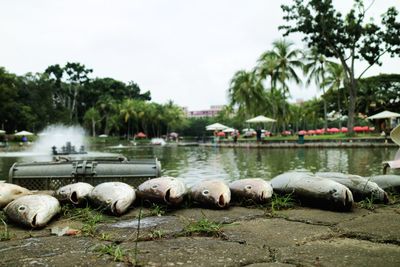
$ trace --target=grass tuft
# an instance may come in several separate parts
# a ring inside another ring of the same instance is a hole
[[[374,200],[373,196],[372,195],[369,199],[368,197],[358,203],[359,207],[362,208],[370,210],[374,210],[375,209]]]
[[[221,224],[210,221],[205,217],[204,216],[201,220],[194,222],[192,222],[184,227],[182,235],[185,236],[199,235],[206,236],[211,236],[218,237],[222,236]]]
[[[271,201],[271,208],[272,212],[279,210],[289,209],[293,207],[295,203],[294,198],[293,200],[292,194],[287,194],[282,196],[275,194],[273,194]]]
[[[89,207],[81,208],[77,208],[71,205],[67,205],[62,207],[62,215],[67,218],[71,220],[76,220],[81,221],[84,223],[81,229],[80,228],[82,235],[87,236],[92,236],[92,237],[96,235],[96,232],[98,223],[105,221],[104,217],[101,213],[96,210],[94,210]]]
[[[6,241],[11,239],[11,235],[8,229],[7,223],[2,219],[4,218],[0,218],[0,219],[4,226],[4,230],[1,230],[0,233],[0,241]]]
[[[102,255],[108,255],[112,256],[114,261],[117,262],[124,262],[131,266],[133,265],[136,266],[130,254],[128,253],[118,245],[114,243],[112,243],[108,245],[103,245],[99,248],[96,250]]]

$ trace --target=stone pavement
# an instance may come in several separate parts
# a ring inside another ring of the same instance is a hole
[[[126,266],[131,264],[136,255],[139,264],[146,266],[332,266],[400,266],[400,204],[378,206],[372,211],[356,207],[350,212],[342,213],[302,207],[274,212],[266,208],[256,208],[234,207],[224,210],[215,210],[196,208],[172,210],[161,216],[150,216],[141,219],[139,238],[137,243],[137,216],[139,212],[137,207],[125,215],[118,218],[112,218],[97,225],[95,233],[88,236],[57,236],[49,234],[52,227],[69,227],[79,229],[86,225],[82,222],[58,217],[44,229],[31,231],[8,225],[9,238],[4,238],[4,226],[0,227],[0,234],[4,240],[0,242],[0,266]],[[187,224],[204,219],[222,225],[218,236],[190,235],[183,234]],[[145,210],[145,214],[150,215],[149,210]]]

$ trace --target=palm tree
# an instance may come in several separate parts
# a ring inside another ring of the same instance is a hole
[[[301,50],[297,49],[291,49],[294,43],[283,39],[282,40],[273,41],[273,47],[269,54],[267,58],[271,60],[274,60],[274,64],[270,63],[272,67],[275,64],[275,70],[271,76],[272,80],[271,84],[275,85],[279,82],[281,86],[281,90],[285,95],[290,94],[289,90],[288,81],[293,81],[297,84],[301,84],[301,80],[296,72],[296,69],[303,69],[303,63],[301,59],[302,54]]]
[[[127,139],[129,139],[130,133],[130,122],[132,118],[136,117],[136,109],[135,100],[131,99],[125,99],[121,104],[120,109],[120,113],[123,117],[124,118],[124,122],[127,123]]]
[[[265,104],[264,89],[261,82],[257,78],[254,72],[248,72],[244,70],[241,70],[236,72],[231,80],[230,85],[228,92],[228,96],[230,101],[230,106],[238,106],[238,113],[241,115],[256,115],[257,112],[260,111]]]
[[[317,52],[317,49],[313,48],[309,52],[305,54],[304,61],[306,62],[304,66],[304,72],[307,76],[307,80],[306,84],[308,85],[314,82],[319,88],[323,94],[321,97],[323,102],[324,108],[324,129],[326,130],[328,126],[327,117],[327,104],[325,98],[325,84],[324,82],[325,78],[325,74],[328,62],[325,57],[325,56]]]
[[[267,51],[262,54],[258,60],[258,65],[256,66],[256,70],[257,76],[262,80],[266,80],[269,76],[270,82],[270,91],[274,91],[276,87],[277,77],[277,62],[275,53],[274,53],[270,51]]]
[[[341,104],[339,89],[340,88],[344,85],[345,73],[342,65],[334,62],[328,62],[327,65],[326,71],[326,75],[322,83],[322,86],[327,88],[327,90],[338,91],[338,105],[339,113],[341,114]],[[339,118],[339,125],[341,128],[341,121]]]
[[[91,125],[92,135],[94,138],[96,134],[96,125],[101,119],[100,115],[97,109],[93,107],[89,109],[88,109],[85,114],[84,116],[84,120],[86,123]]]
[[[269,99],[277,99],[280,101],[270,101],[274,111],[273,116],[277,118],[282,117],[281,124],[284,129],[287,119],[287,113],[288,107],[285,103],[286,98],[290,95],[288,83],[289,81],[293,81],[298,84],[302,84],[298,74],[296,73],[296,69],[303,69],[303,64],[301,60],[302,52],[298,49],[292,49],[293,43],[284,39],[273,42],[273,46],[272,50],[264,52],[259,59],[256,69],[256,73],[261,81],[265,80],[269,77],[270,81],[270,94]],[[275,93],[275,89],[278,89],[280,96]],[[277,88],[279,84],[280,88]]]
[[[184,112],[182,108],[176,105],[171,101],[167,101],[169,102],[163,106],[163,119],[166,125],[166,135],[168,136],[170,130],[178,130],[178,128],[183,127],[185,126],[187,122],[185,116]]]

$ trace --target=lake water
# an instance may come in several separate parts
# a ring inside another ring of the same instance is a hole
[[[268,180],[279,174],[290,170],[305,169],[313,171],[328,171],[341,172],[368,176],[382,173],[382,161],[393,160],[398,148],[305,148],[229,148],[207,147],[155,146],[133,146],[128,148],[116,149],[105,145],[90,149],[95,151],[121,154],[131,159],[156,157],[160,160],[162,167],[162,174],[182,178],[189,185],[201,179],[216,178],[228,181],[250,177],[259,177]],[[20,154],[8,154],[0,153],[0,179],[7,179],[9,169],[15,161],[27,162],[44,159],[18,152]],[[390,170],[389,173],[395,173],[399,171]]]

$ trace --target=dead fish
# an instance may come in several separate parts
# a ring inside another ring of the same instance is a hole
[[[224,208],[228,206],[231,198],[231,193],[229,187],[223,181],[217,180],[208,180],[206,181],[202,181],[198,183],[191,188],[191,196],[194,201],[210,206],[220,208]]]
[[[87,183],[81,182],[77,182],[79,183],[75,183],[64,186],[60,188],[56,191],[56,198],[60,200],[58,201],[65,202],[69,202],[75,205],[78,205],[85,201],[94,187],[91,185]]]
[[[8,183],[0,183],[0,208],[4,208],[7,204],[21,196],[32,194],[31,191],[23,187],[14,184]]]
[[[17,223],[33,228],[39,228],[45,226],[60,210],[60,205],[58,200],[54,197],[47,195],[25,195],[27,196],[22,196],[11,202],[4,209],[5,213],[9,219]]]
[[[400,175],[377,175],[366,178],[369,179],[371,181],[376,183],[380,187],[385,190],[389,190],[397,192],[400,192]]]
[[[355,200],[358,201],[364,200],[366,198],[371,198],[376,201],[379,201],[384,203],[388,203],[388,197],[386,192],[382,188],[378,186],[378,184],[363,177],[357,175],[345,174],[337,172],[316,172],[315,176],[319,177],[333,180],[348,187],[351,191]]]
[[[268,201],[272,196],[273,190],[269,182],[259,178],[248,178],[234,181],[229,184],[229,187],[231,191],[232,196],[241,199],[250,199],[256,202],[260,203],[264,203]]]
[[[338,210],[344,210],[346,211],[351,209],[353,204],[353,196],[350,190],[345,186],[332,180],[320,178],[316,177],[309,173],[303,172],[288,172],[277,176],[271,180],[271,184],[275,193],[288,194],[292,193],[295,197],[312,206],[320,206],[323,208]]]
[[[90,200],[96,205],[104,208],[109,211],[113,214],[119,216],[126,212],[129,207],[134,201],[136,197],[134,189],[129,185],[125,183],[119,182],[108,182],[96,185],[89,195]]]
[[[177,205],[181,203],[187,191],[185,186],[183,182],[178,179],[171,177],[159,177],[161,178],[156,178],[148,180],[140,185],[139,185],[137,193],[141,198],[146,199],[153,201],[160,202],[164,202],[169,205]]]

